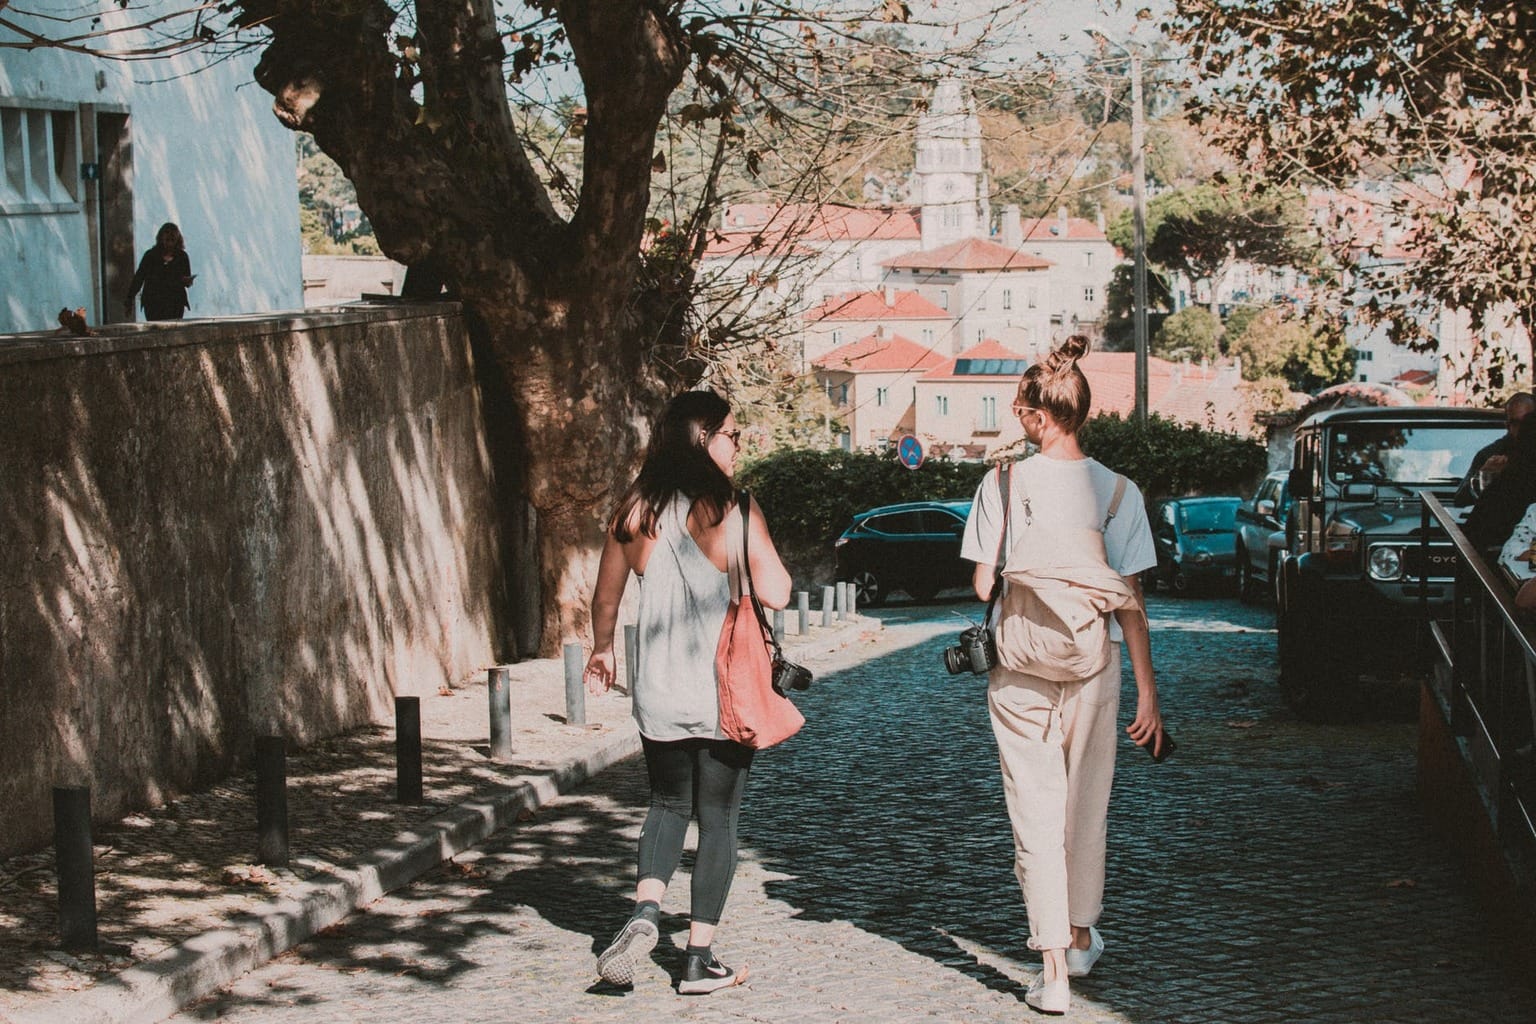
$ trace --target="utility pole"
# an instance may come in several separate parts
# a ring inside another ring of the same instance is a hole
[[[1132,45],[1124,47],[1130,58],[1132,103],[1133,223],[1134,294],[1135,392],[1134,414],[1137,423],[1145,425],[1148,418],[1148,305],[1146,237],[1145,152],[1145,133],[1141,57],[1138,49]]]
[[[1132,133],[1131,141],[1133,184],[1133,305],[1135,392],[1134,416],[1136,423],[1145,425],[1148,418],[1148,350],[1149,344],[1146,239],[1145,152],[1145,123],[1141,52],[1134,42],[1122,42],[1113,38],[1101,27],[1091,24],[1084,27],[1087,33],[1103,43],[1114,46],[1126,53],[1130,62]]]

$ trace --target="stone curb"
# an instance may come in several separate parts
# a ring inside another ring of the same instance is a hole
[[[511,782],[507,791],[491,800],[468,802],[443,813],[419,832],[405,833],[393,844],[368,856],[353,870],[313,861],[296,865],[316,869],[321,875],[301,898],[278,901],[251,914],[255,921],[204,933],[87,990],[60,994],[8,1014],[8,1024],[154,1024],[300,943],[386,893],[404,885],[515,821],[520,812],[537,808],[612,765],[638,753],[642,747],[632,723],[627,730],[609,739],[592,753],[568,759],[548,774],[524,775]]]

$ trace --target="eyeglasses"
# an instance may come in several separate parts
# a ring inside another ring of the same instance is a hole
[[[741,432],[740,428],[727,431],[721,430],[714,433],[718,435],[726,437],[732,442],[733,446],[739,449],[740,445]]]

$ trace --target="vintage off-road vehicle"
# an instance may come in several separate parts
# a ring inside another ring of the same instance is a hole
[[[1346,717],[1361,709],[1361,674],[1381,675],[1413,668],[1425,603],[1432,613],[1450,601],[1454,561],[1448,539],[1431,535],[1423,547],[1420,491],[1427,489],[1448,503],[1478,450],[1500,436],[1505,426],[1500,411],[1423,407],[1341,409],[1313,414],[1297,428],[1289,486],[1292,502],[1276,588],[1280,681],[1283,697],[1301,716],[1318,721]]]

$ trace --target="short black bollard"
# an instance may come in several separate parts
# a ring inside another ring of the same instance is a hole
[[[53,792],[54,830],[61,943],[65,950],[95,952],[98,948],[97,918],[92,843],[91,792],[89,787],[54,787]]]
[[[286,789],[285,740],[279,736],[255,738],[256,797],[258,842],[257,863],[270,866],[287,866],[289,859],[289,834]]]
[[[585,709],[585,691],[583,682],[584,652],[582,643],[566,643],[563,650],[564,660],[566,703],[566,720],[569,725],[584,726],[586,722]]]
[[[488,681],[490,757],[496,761],[510,761],[513,755],[511,735],[510,686],[510,670],[506,667],[492,667],[488,673]]]
[[[420,698],[412,696],[396,696],[395,701],[397,773],[397,802],[408,804],[419,804],[423,802],[422,761],[422,743],[420,717]]]

